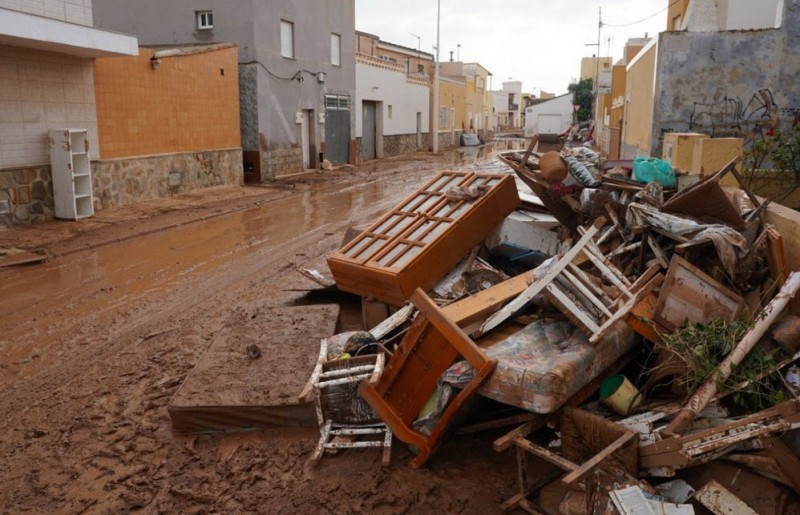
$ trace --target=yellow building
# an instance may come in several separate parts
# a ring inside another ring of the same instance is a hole
[[[611,159],[616,159],[620,158],[621,126],[624,116],[624,97],[626,89],[626,67],[650,40],[642,38],[630,38],[626,44],[623,58],[612,67],[610,88],[605,93],[598,96],[597,107],[595,111],[595,137],[598,148]]]
[[[478,63],[465,63],[464,69],[466,88],[466,116],[467,130],[471,130],[484,137],[488,137],[488,131],[491,127],[492,99],[488,88],[489,78],[492,74],[488,70]]]
[[[612,64],[612,57],[599,57],[593,56],[591,57],[586,57],[581,60],[580,80],[591,79],[594,81],[599,77],[599,84],[604,84],[604,78],[611,72]]]
[[[442,148],[459,144],[460,136],[468,126],[466,118],[467,92],[466,81],[441,75],[439,81],[439,112],[435,117],[438,130],[440,146]]]
[[[667,22],[667,30],[672,31],[681,30],[683,25],[690,0],[671,0],[668,7]]]
[[[649,156],[651,147],[654,101],[654,93],[655,71],[657,51],[657,39],[653,39],[638,53],[626,67],[626,77],[624,99],[624,109],[620,150],[620,157],[624,159],[630,159],[640,155]]]

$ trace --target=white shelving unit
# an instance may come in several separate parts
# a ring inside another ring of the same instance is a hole
[[[86,129],[52,129],[49,140],[54,194],[55,214],[57,218],[76,220],[94,215],[93,191],[89,151],[89,143]]]

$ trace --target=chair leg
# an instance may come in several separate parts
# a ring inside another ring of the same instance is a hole
[[[382,464],[384,466],[389,466],[391,458],[392,432],[387,426],[385,429],[385,435],[383,447]]]
[[[320,430],[321,433],[319,442],[315,451],[309,459],[309,462],[313,465],[317,465],[321,459],[325,450],[325,447],[330,437],[330,433],[332,425],[332,421],[328,420],[325,424]]]

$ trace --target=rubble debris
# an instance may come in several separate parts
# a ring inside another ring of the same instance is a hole
[[[753,509],[716,481],[712,480],[696,492],[695,498],[716,515],[759,515]]]
[[[640,448],[640,468],[649,469],[651,475],[672,477],[675,470],[710,461],[734,450],[734,444],[763,436],[777,434],[796,427],[800,427],[800,401],[792,400],[762,411],[739,420],[679,437],[670,431],[669,425],[660,432],[668,437]]]
[[[744,309],[744,300],[698,268],[676,254],[672,259],[658,297],[658,302],[653,313],[653,320],[664,328],[671,332],[688,323],[704,323],[716,318],[724,320],[736,320]]]
[[[693,418],[717,393],[717,384],[725,380],[730,374],[732,369],[739,364],[782,312],[800,288],[800,273],[792,272],[778,294],[765,309],[762,316],[757,317],[757,320],[723,362],[718,365],[717,369],[692,397],[668,426],[667,430],[673,433],[680,433],[685,430]]]

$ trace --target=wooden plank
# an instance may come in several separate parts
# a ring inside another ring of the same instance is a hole
[[[39,263],[44,261],[48,258],[43,255],[33,253],[15,248],[2,248],[0,251],[0,267],[18,266],[18,265]]]
[[[533,443],[523,437],[519,436],[513,442],[515,446],[544,460],[555,465],[565,471],[572,472],[579,469],[578,465],[562,457],[555,453]]]
[[[744,502],[715,480],[711,480],[694,494],[694,498],[702,504],[716,515],[757,515],[757,513]]]
[[[626,432],[611,444],[586,462],[562,478],[561,482],[566,486],[572,488],[576,482],[580,481],[592,470],[638,436],[635,432]]]
[[[744,308],[744,300],[733,292],[681,257],[676,255],[672,259],[652,319],[670,331],[677,329],[687,320],[694,323],[707,322],[713,318],[721,318],[727,320],[735,320]]]
[[[771,278],[779,289],[785,281],[788,269],[787,266],[784,243],[781,235],[774,227],[770,226],[767,230],[767,255]]]

